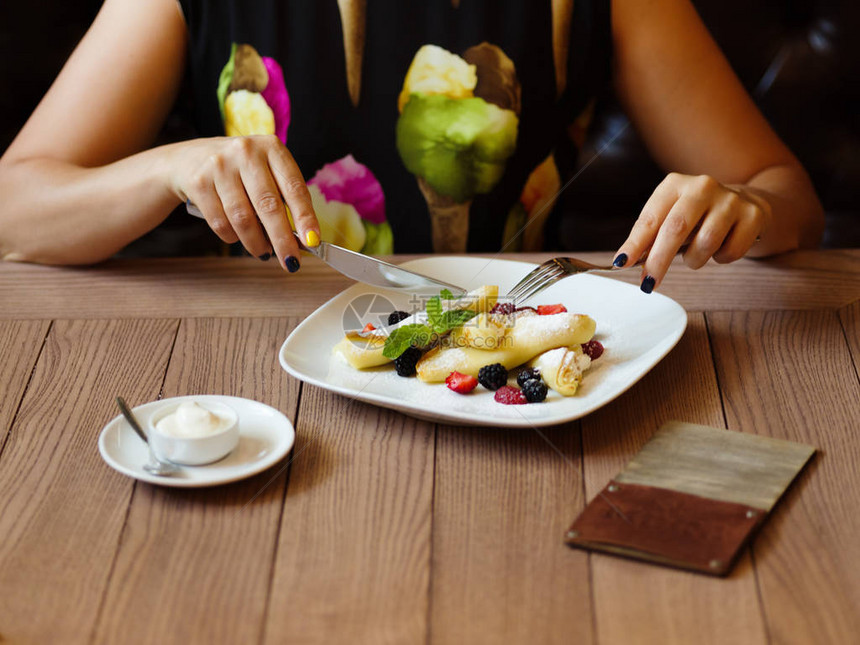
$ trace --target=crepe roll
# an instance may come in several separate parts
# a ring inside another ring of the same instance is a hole
[[[454,329],[450,335],[442,344],[457,347],[474,347],[478,349],[491,350],[501,347],[508,329],[512,324],[512,318],[505,315],[481,313],[460,327]]]
[[[583,352],[580,343],[569,347],[562,347],[549,350],[537,356],[527,363],[527,367],[537,368],[548,387],[564,396],[571,396],[575,394],[582,380],[584,371],[591,366],[591,358]]]
[[[333,353],[340,355],[355,369],[365,369],[380,366],[392,361],[383,355],[383,351],[387,335],[383,333],[366,333],[355,331],[349,331],[345,336],[333,349]]]
[[[490,311],[498,301],[498,285],[484,285],[470,291],[459,298],[454,300],[442,300],[443,310],[470,310],[478,313]]]
[[[481,367],[489,364],[500,363],[508,370],[554,348],[577,345],[590,340],[596,328],[595,321],[586,315],[566,313],[518,318],[515,325],[507,330],[506,334],[501,340],[498,348],[490,350],[471,347],[440,346],[429,351],[419,360],[416,367],[419,380],[426,382],[442,382],[453,370],[476,377]]]

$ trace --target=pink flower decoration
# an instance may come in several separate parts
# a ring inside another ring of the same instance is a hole
[[[287,131],[291,116],[291,106],[289,96],[286,89],[282,68],[275,60],[269,57],[261,57],[269,77],[269,82],[261,94],[266,102],[272,110],[275,118],[275,133],[282,142],[286,145]]]
[[[375,224],[383,223],[386,219],[384,194],[381,186],[369,168],[356,161],[352,155],[348,155],[341,159],[323,166],[308,183],[308,185],[317,185],[326,199],[351,204],[356,210],[362,219]]]

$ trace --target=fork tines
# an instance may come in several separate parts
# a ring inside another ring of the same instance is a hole
[[[566,274],[566,270],[556,258],[547,261],[534,269],[509,291],[508,296],[513,302],[526,300],[532,296],[546,288]]]

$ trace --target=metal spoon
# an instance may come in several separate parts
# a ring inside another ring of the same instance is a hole
[[[153,451],[146,435],[134,415],[121,396],[117,396],[116,401],[124,417],[132,428],[148,447],[150,459],[150,462],[143,466],[144,470],[156,476],[171,476],[180,472],[180,468],[176,465],[168,461],[160,459]]]

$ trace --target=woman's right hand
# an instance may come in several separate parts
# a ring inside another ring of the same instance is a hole
[[[240,241],[251,254],[261,259],[267,259],[273,252],[283,267],[292,273],[299,268],[299,247],[290,227],[290,215],[305,246],[313,247],[319,244],[319,225],[313,209],[310,195],[301,172],[289,151],[275,135],[206,138],[175,144],[170,165],[170,189],[182,201],[190,200],[197,206],[216,235],[227,244]]]

